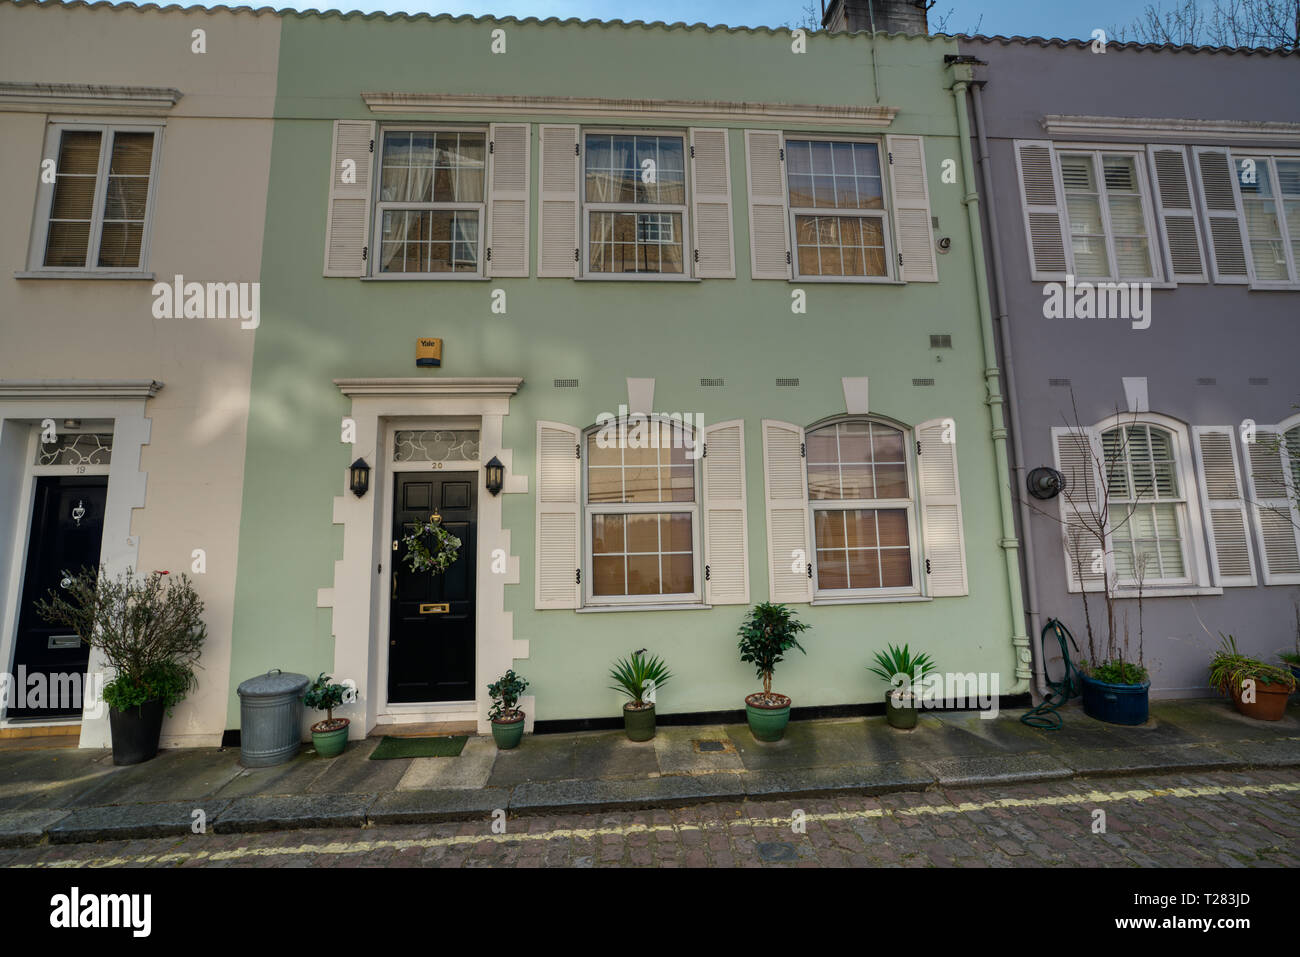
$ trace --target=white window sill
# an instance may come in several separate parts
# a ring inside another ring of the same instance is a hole
[[[850,605],[865,604],[931,602],[932,598],[928,596],[916,595],[890,595],[874,597],[864,596],[840,597],[815,597],[811,603],[815,606],[830,605]]]
[[[828,284],[861,285],[901,286],[909,285],[904,281],[899,279],[883,278],[864,278],[825,276],[797,276],[788,281],[792,284],[805,284],[809,283]]]
[[[576,609],[577,613],[595,613],[641,611],[669,611],[692,610],[707,610],[712,608],[710,604],[694,603],[648,603],[646,604],[609,605],[588,605]]]
[[[142,270],[74,269],[39,269],[27,271],[16,271],[13,276],[17,279],[93,280],[154,280],[154,273]]]
[[[411,281],[421,282],[432,281],[457,281],[462,282],[485,281],[489,278],[478,274],[387,274],[385,275],[370,275],[359,277],[363,282],[388,282]]]
[[[1178,597],[1214,596],[1224,594],[1224,589],[1220,587],[1208,586],[1181,586],[1177,587],[1161,588],[1151,587],[1143,590],[1140,597],[1145,601],[1150,599]],[[1136,599],[1140,596],[1138,590],[1125,588],[1113,592],[1112,597],[1116,599]],[[1099,588],[1088,588],[1086,594],[1101,596],[1103,590]],[[1081,590],[1076,586],[1071,586],[1069,590],[1071,594],[1082,594]]]
[[[704,280],[691,276],[643,274],[604,274],[582,275],[574,278],[576,282],[640,282],[665,283],[699,283]]]

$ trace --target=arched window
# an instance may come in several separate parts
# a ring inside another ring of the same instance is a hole
[[[585,601],[592,604],[629,604],[699,600],[701,596],[699,505],[696,437],[693,430],[672,419],[632,415],[622,420],[612,419],[588,431],[585,437],[584,498],[586,550]]]
[[[1168,430],[1143,422],[1109,428],[1101,434],[1102,454],[1107,476],[1107,521],[1114,557],[1114,573],[1119,583],[1176,583],[1189,581],[1187,494],[1174,434]]]
[[[916,519],[911,459],[907,434],[898,427],[875,420],[844,419],[805,431],[808,498],[812,516],[816,591],[831,596],[867,593],[896,594],[919,592],[916,556]]]

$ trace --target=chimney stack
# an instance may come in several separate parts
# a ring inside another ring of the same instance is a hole
[[[824,9],[822,26],[831,32],[870,32],[873,28],[880,33],[928,34],[927,10],[933,4],[933,0],[829,0]]]

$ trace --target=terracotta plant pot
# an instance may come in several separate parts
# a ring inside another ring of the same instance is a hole
[[[1255,683],[1255,702],[1244,702],[1240,688],[1233,688],[1232,695],[1235,705],[1240,714],[1259,720],[1276,721],[1284,717],[1291,689],[1284,684],[1264,683]]]
[[[525,714],[521,711],[516,711],[510,716],[492,720],[492,733],[498,749],[503,750],[512,749],[519,745],[523,735],[525,723]]]
[[[772,694],[773,701],[765,700],[763,693],[755,693],[746,697],[747,720],[752,734],[758,741],[773,742],[781,740],[789,721],[790,711],[790,698],[779,694]]]
[[[342,753],[346,746],[350,721],[346,718],[339,718],[332,721],[327,720],[319,722],[311,726],[312,739],[318,756],[326,758],[334,757]]]
[[[653,703],[648,704],[645,708],[635,709],[630,702],[624,706],[623,713],[625,724],[625,731],[629,740],[639,742],[649,741],[654,738],[656,729],[655,707]]]

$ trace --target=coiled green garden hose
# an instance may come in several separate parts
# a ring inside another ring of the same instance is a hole
[[[1071,660],[1066,643],[1066,638],[1077,650],[1078,646],[1067,627],[1057,619],[1053,618],[1047,621],[1040,634],[1040,653],[1046,679],[1046,640],[1049,630],[1054,633],[1059,643],[1062,658],[1065,663],[1065,671],[1062,681],[1055,682],[1048,678],[1046,682],[1050,692],[1041,703],[1022,716],[1020,721],[1028,726],[1044,730],[1059,730],[1063,723],[1057,709],[1079,694],[1072,676],[1079,671]]]

